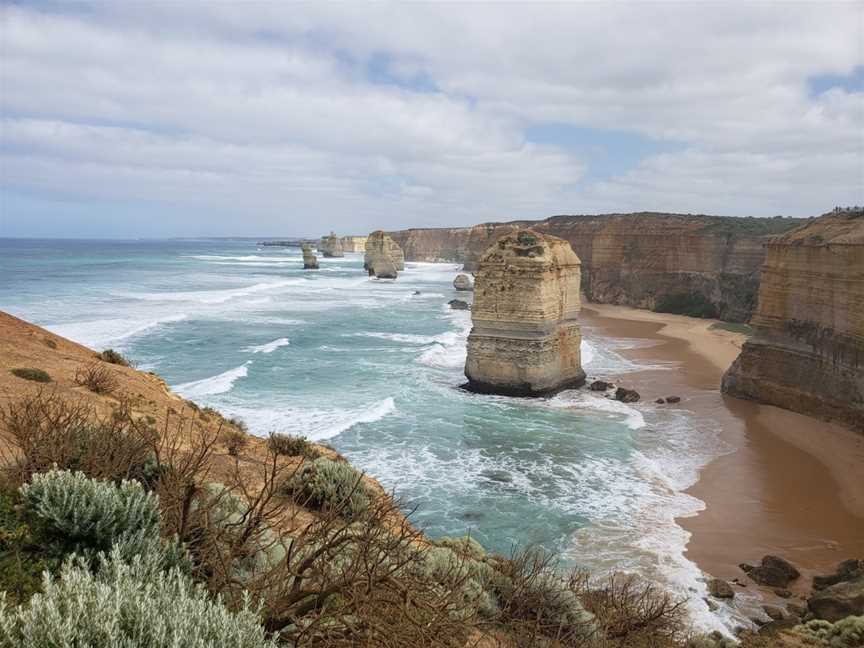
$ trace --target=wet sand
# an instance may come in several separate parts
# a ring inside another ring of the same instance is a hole
[[[677,370],[643,371],[627,375],[621,384],[637,389],[646,403],[673,394],[683,397],[679,407],[692,411],[694,417],[713,420],[720,426],[723,440],[734,450],[712,461],[701,470],[698,482],[686,492],[706,503],[703,512],[677,522],[692,535],[686,553],[705,572],[725,579],[740,578],[747,581],[737,564],[757,561],[765,554],[781,555],[797,565],[804,575],[792,589],[801,592],[809,590],[810,574],[831,572],[839,561],[853,557],[864,557],[864,436],[841,427],[768,406],[724,396],[718,390],[723,372],[736,357],[744,335],[711,328],[712,321],[648,312],[624,307],[586,304],[583,309],[582,324],[608,336],[652,340],[653,345],[624,352],[635,360],[674,362]]]

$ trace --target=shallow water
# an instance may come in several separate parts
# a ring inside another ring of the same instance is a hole
[[[362,255],[320,260],[320,271],[303,271],[300,249],[260,248],[248,240],[112,241],[0,241],[0,308],[96,349],[115,347],[133,359],[141,369],[157,371],[181,395],[245,420],[253,433],[286,432],[328,442],[398,495],[431,536],[471,534],[490,549],[507,553],[512,547],[538,544],[561,553],[567,562],[600,572],[633,571],[691,597],[693,617],[707,629],[719,626],[699,598],[706,591],[698,569],[682,556],[687,536],[673,518],[701,509],[701,502],[680,492],[695,481],[698,468],[722,450],[715,429],[680,410],[624,405],[583,390],[568,391],[547,399],[518,399],[470,394],[460,390],[471,314],[448,309],[447,300],[459,296],[451,286],[457,265],[409,263],[396,282],[369,280],[362,270]],[[589,375],[611,378],[643,367],[621,357],[621,350],[640,342],[610,339],[588,327],[584,331],[583,362]]]

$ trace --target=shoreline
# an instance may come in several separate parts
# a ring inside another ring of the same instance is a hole
[[[690,415],[717,423],[722,441],[732,449],[700,468],[697,481],[683,492],[704,502],[704,509],[693,515],[675,520],[690,536],[684,554],[705,573],[728,580],[736,577],[771,600],[774,596],[769,590],[762,590],[746,579],[738,564],[758,562],[764,554],[781,555],[797,566],[803,575],[789,588],[798,595],[808,590],[811,574],[832,572],[837,563],[848,558],[864,556],[864,492],[857,477],[864,462],[864,437],[839,426],[770,406],[721,395],[719,387],[722,374],[737,355],[746,335],[712,327],[717,321],[640,310],[629,307],[587,303],[582,308],[582,324],[610,336],[649,340],[653,344],[622,352],[625,357],[651,362],[659,360],[677,365],[675,371],[640,370],[625,375],[621,384],[639,391],[645,404],[674,393],[683,399],[676,407],[690,411]]]

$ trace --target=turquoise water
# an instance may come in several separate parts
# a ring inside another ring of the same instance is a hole
[[[562,553],[566,561],[600,571],[634,571],[682,593],[704,592],[698,570],[681,555],[687,536],[674,522],[674,516],[698,511],[702,503],[681,493],[695,478],[697,468],[717,451],[711,433],[682,411],[623,405],[579,389],[543,399],[517,399],[470,394],[460,390],[470,313],[449,310],[447,301],[459,295],[451,288],[457,265],[409,263],[396,282],[369,280],[363,271],[361,254],[322,260],[320,271],[303,271],[299,249],[261,248],[247,240],[118,241],[0,241],[0,308],[97,349],[112,347],[122,350],[142,369],[156,371],[181,395],[245,420],[253,433],[286,432],[328,442],[398,495],[417,523],[433,536],[471,534],[489,548],[507,553],[514,546],[538,544]],[[583,358],[588,375],[611,377],[639,368],[619,353],[638,341],[612,340],[586,327]]]

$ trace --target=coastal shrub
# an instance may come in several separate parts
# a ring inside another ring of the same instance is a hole
[[[40,590],[43,572],[59,570],[60,561],[48,554],[40,537],[38,528],[32,528],[21,505],[19,494],[15,491],[1,490],[0,495],[0,592],[4,592],[9,599],[16,603],[28,600],[32,594]]]
[[[8,457],[3,472],[18,485],[30,480],[31,475],[49,470],[53,467],[84,472],[87,476],[102,479],[117,480],[134,478],[144,480],[152,475],[155,465],[152,449],[159,436],[151,426],[133,418],[128,408],[121,404],[110,416],[101,416],[85,402],[68,400],[51,393],[40,392],[12,402],[0,411],[0,428],[9,445],[17,449],[16,455]]]
[[[43,592],[35,594],[28,603],[10,609],[0,598],[0,648],[15,648],[26,645],[30,648],[53,648],[59,646],[87,646],[91,648],[177,648],[275,648],[276,642],[267,638],[259,617],[259,609],[251,607],[248,597],[236,612],[229,611],[218,598],[211,597],[201,585],[196,585],[177,568],[166,572],[154,569],[144,558],[136,557],[130,564],[115,552],[103,559],[95,575],[84,563],[69,561],[64,564],[59,579],[46,574],[43,584]]]
[[[74,551],[93,556],[97,551],[107,551],[116,546],[128,558],[151,548],[158,539],[160,528],[160,515],[158,498],[145,490],[137,481],[122,481],[119,485],[86,477],[84,473],[61,470],[53,470],[46,473],[33,475],[31,482],[22,486],[19,491],[29,511],[43,522],[50,537],[63,553]]]
[[[131,363],[118,351],[109,348],[97,354],[96,357],[105,362],[122,366],[127,367],[131,366]]]
[[[830,648],[856,648],[864,646],[864,616],[850,616],[833,623],[822,620],[813,620],[795,628],[795,633],[804,638],[813,642],[820,642]]]
[[[228,419],[228,423],[235,427],[241,432],[248,433],[248,427],[246,423],[241,419],[237,417],[233,417]]]
[[[662,296],[657,302],[655,308],[655,312],[668,313],[683,315],[700,318],[714,318],[718,317],[718,311],[715,305],[708,301],[704,295],[697,293],[675,293]]]
[[[43,370],[34,368],[14,368],[9,371],[17,377],[27,380],[43,383],[48,383],[52,380],[49,374]]]
[[[238,457],[240,453],[249,443],[249,438],[247,433],[238,429],[226,428],[222,434],[222,440],[228,454],[234,457]]]
[[[95,393],[100,395],[111,394],[117,389],[118,385],[117,381],[112,371],[96,362],[85,367],[80,368],[76,370],[75,379],[76,384],[83,386]]]
[[[304,437],[274,433],[268,438],[268,446],[272,452],[279,455],[290,456],[297,456],[314,460],[321,456],[320,451]]]
[[[484,547],[476,540],[469,536],[454,538],[443,536],[435,541],[435,545],[448,548],[459,554],[476,561],[483,560],[487,555]]]
[[[363,483],[362,474],[347,463],[334,462],[322,456],[313,461],[304,463],[291,478],[286,486],[288,492],[297,502],[314,510],[325,510],[337,511],[344,517],[350,519],[358,517],[368,510],[372,499],[372,494],[369,488]]]

